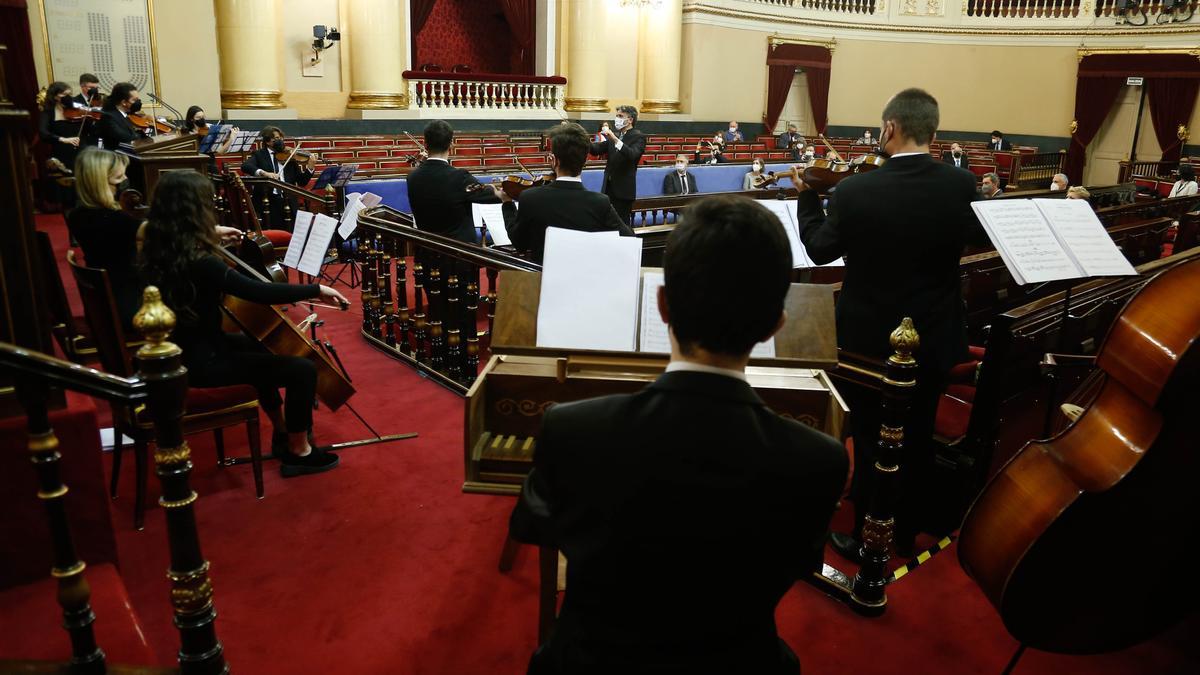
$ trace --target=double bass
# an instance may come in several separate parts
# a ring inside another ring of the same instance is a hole
[[[1008,631],[1025,646],[1053,652],[1085,654],[1122,649],[1153,636],[1195,609],[1196,584],[1186,576],[1200,551],[1192,518],[1200,504],[1196,478],[1200,473],[1200,446],[1194,421],[1200,406],[1200,302],[1200,261],[1182,263],[1159,274],[1130,299],[1109,331],[1095,360],[1100,383],[1093,399],[1063,431],[1049,439],[1031,441],[990,481],[966,515],[959,542],[959,561],[998,610]]]

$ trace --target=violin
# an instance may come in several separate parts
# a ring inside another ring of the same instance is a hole
[[[414,167],[420,164],[428,158],[428,153],[424,145],[406,131],[404,133],[408,140],[418,147],[419,152],[406,155],[404,159],[407,161],[409,165]]]
[[[99,121],[102,116],[101,110],[95,109],[72,107],[63,109],[64,118],[72,121],[79,121],[86,120]]]
[[[959,561],[999,612],[1008,631],[1024,645],[1045,651],[1085,654],[1120,650],[1153,636],[1195,609],[1196,588],[1176,576],[1193,565],[1200,548],[1189,521],[1200,501],[1194,482],[1200,462],[1194,421],[1200,400],[1200,302],[1200,260],[1179,263],[1151,279],[1129,300],[1109,330],[1094,362],[1103,384],[1065,429],[1047,440],[1031,440],[989,482],[966,515],[958,545]],[[1132,553],[1140,573],[1125,575],[1119,570]]]
[[[753,186],[757,189],[763,189],[778,183],[779,178],[774,171],[768,171],[766,174],[758,176],[753,179]]]
[[[556,178],[555,174],[551,173],[531,179],[516,175],[509,175],[499,181],[500,189],[513,200],[519,200],[521,192],[529,188],[542,186],[553,182]],[[465,188],[468,193],[476,192],[483,189],[487,189],[489,184],[475,183]]]
[[[139,112],[137,113],[132,113],[127,116],[128,121],[136,128],[142,130],[152,130],[156,133],[170,133],[178,130],[174,126]]]
[[[282,150],[274,153],[274,157],[281,165],[290,161],[294,158],[306,165],[309,170],[314,170],[317,157],[317,153],[301,150],[298,146],[295,148],[290,148],[286,147]]]

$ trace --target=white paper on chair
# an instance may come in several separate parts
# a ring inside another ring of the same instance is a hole
[[[544,347],[597,350],[634,351],[636,347],[642,240],[634,237],[614,237],[549,227],[546,232],[537,329],[537,346]]]
[[[320,270],[337,227],[338,221],[330,216],[323,214],[315,214],[308,239],[296,269],[311,276],[316,276],[320,274]]]
[[[472,215],[475,227],[478,231],[486,225],[486,230],[491,236],[493,244],[499,246],[508,246],[512,244],[507,231],[501,203],[490,204],[472,203]],[[514,201],[514,206],[520,207]]]
[[[658,288],[664,284],[664,273],[655,269],[642,271],[638,352],[667,354],[671,351],[668,325],[662,321],[658,308],[657,299]],[[751,353],[752,358],[775,358],[775,343],[773,337],[767,341],[756,344]]]
[[[300,262],[306,241],[308,240],[314,214],[306,211],[298,210],[295,216],[292,236],[281,265],[296,269]]]
[[[347,203],[341,219],[341,223],[337,230],[338,234],[344,239],[349,238],[357,228],[358,215],[362,209],[368,208],[378,205],[382,200],[381,196],[368,192],[366,193],[352,193],[347,196]]]

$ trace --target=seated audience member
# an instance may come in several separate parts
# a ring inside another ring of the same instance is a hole
[[[665,174],[662,186],[662,194],[667,195],[674,195],[678,194],[685,195],[698,193],[695,176],[687,170],[689,158],[686,154],[679,154],[676,159],[673,171]]]
[[[569,560],[565,596],[554,635],[534,653],[527,672],[531,675],[570,673],[708,673],[799,674],[799,660],[776,633],[775,606],[796,580],[821,568],[827,526],[849,470],[846,452],[835,439],[771,411],[748,384],[744,373],[752,347],[773,335],[785,323],[784,302],[791,275],[790,246],[777,218],[752,199],[715,195],[696,202],[669,237],[664,258],[665,285],[657,290],[658,311],[669,327],[671,358],[664,374],[640,392],[556,405],[545,413],[531,470],[510,520],[510,536],[520,541],[558,547]],[[713,320],[712,306],[739,306],[737,319]]]
[[[861,137],[856,140],[855,144],[860,145],[866,145],[873,146],[877,143],[873,137],[871,129],[866,129]]]
[[[1000,187],[1000,177],[994,172],[985,173],[982,179],[980,191],[984,198],[989,199],[1003,195],[1003,191]]]
[[[943,162],[965,170],[969,170],[969,162],[959,143],[955,142],[951,144],[951,150],[943,152]]]
[[[995,151],[1010,151],[1012,147],[1010,142],[1004,139],[1004,134],[998,130],[994,130],[991,134],[989,149]]]
[[[314,175],[316,155],[309,155],[307,161],[289,154],[283,131],[277,126],[267,125],[260,132],[261,147],[247,157],[241,168],[244,175],[269,178],[301,187],[306,187]],[[286,222],[284,206],[286,202],[292,216],[298,211],[298,200],[293,196],[285,196],[281,189],[260,185],[254,188],[254,205],[265,228],[290,229],[291,223]],[[261,205],[264,190],[267,194],[268,212],[264,213]]]
[[[529,252],[531,260],[541,263],[543,258],[546,229],[550,226],[587,232],[617,231],[623,236],[634,236],[632,229],[620,218],[607,195],[587,190],[583,185],[580,177],[591,145],[587,133],[579,124],[563,123],[547,132],[547,143],[551,151],[550,163],[556,177],[554,181],[546,185],[530,188],[521,193],[519,210],[506,193],[498,190],[497,194],[504,203],[502,208],[510,240],[519,250]]]
[[[1180,179],[1174,184],[1168,196],[1173,198],[1174,197],[1197,195],[1198,187],[1194,169],[1191,165],[1185,164],[1181,164],[1178,171]]]
[[[453,128],[444,120],[434,120],[426,125],[423,134],[428,158],[408,175],[407,182],[411,210],[418,229],[453,238],[465,243],[478,243],[472,213],[471,203],[498,203],[499,191],[495,184],[481,184],[468,170],[451,166],[449,159],[454,133]]]
[[[72,171],[81,143],[80,122],[67,119],[66,112],[78,106],[69,84],[62,82],[52,82],[47,89],[43,108],[39,115],[38,124],[39,137],[43,144],[49,146],[51,158],[48,162],[51,174],[67,174]],[[74,206],[74,192],[70,185],[61,185],[56,182],[53,186],[53,191],[56,196],[55,200],[66,211]]]
[[[744,142],[743,134],[738,129],[738,123],[735,121],[731,121],[727,130],[723,132],[723,140],[727,143],[739,143]]]
[[[1073,199],[1090,200],[1090,192],[1083,186],[1072,186],[1067,189],[1066,199]]]
[[[710,140],[703,140],[698,142],[692,158],[692,163],[713,165],[721,163],[726,163],[728,161],[724,156],[724,142],[719,132]]]
[[[793,122],[787,125],[787,131],[777,138],[777,149],[789,150],[791,154],[793,161],[800,161],[806,145],[806,141],[803,136],[799,133],[797,124]]]
[[[1062,173],[1058,173],[1053,176],[1051,184],[1049,188],[1052,191],[1060,191],[1068,189],[1070,187],[1068,177]]]
[[[763,160],[759,158],[755,158],[752,163],[751,170],[744,175],[742,190],[751,190],[760,187],[755,185],[755,180],[759,178],[766,178]],[[761,186],[765,188],[767,186]]]

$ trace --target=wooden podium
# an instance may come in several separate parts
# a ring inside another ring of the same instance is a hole
[[[640,390],[663,372],[670,358],[667,354],[563,349],[538,347],[536,334],[541,277],[540,272],[500,271],[499,294],[491,345],[492,356],[466,395],[464,454],[465,476],[464,493],[516,494],[530,468],[543,413],[551,404]],[[752,360],[746,376],[758,395],[776,412],[840,438],[848,409],[825,371],[838,364],[832,288],[824,285],[793,284],[786,299],[787,323],[775,338],[776,358]]]
[[[160,176],[169,171],[189,170],[206,173],[212,158],[198,152],[200,136],[195,134],[167,133],[136,140],[131,144],[122,144],[117,151],[130,159],[130,169],[127,173],[133,188],[138,190],[143,194],[145,203],[149,204],[152,198],[152,194]]]

